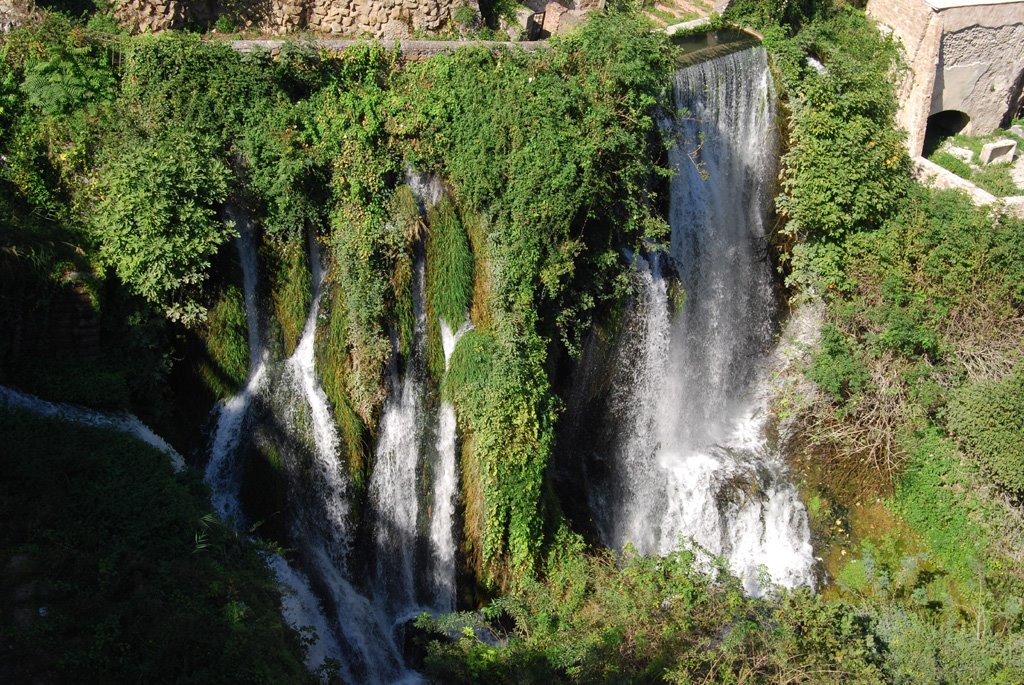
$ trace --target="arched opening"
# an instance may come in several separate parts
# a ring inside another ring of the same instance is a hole
[[[962,131],[968,125],[970,118],[966,113],[955,110],[947,110],[933,114],[928,118],[924,144],[924,156],[929,156],[947,139]]]

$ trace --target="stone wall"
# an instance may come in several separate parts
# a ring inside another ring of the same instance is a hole
[[[897,122],[908,131],[908,145],[912,154],[920,154],[923,148],[928,117],[941,111],[954,110],[966,113],[971,118],[967,133],[987,133],[998,127],[1008,112],[1020,105],[1020,80],[1024,74],[1024,0],[868,0],[868,13],[902,42],[908,68],[899,85],[900,109]]]
[[[257,0],[253,2],[233,0],[119,0],[115,13],[121,23],[134,32],[157,31],[188,26],[203,28],[212,26],[218,17],[228,17],[237,27],[277,35],[301,31],[310,31],[323,34],[385,38],[399,38],[409,36],[415,31],[437,33],[448,27],[457,8],[468,4],[473,11],[477,10],[476,0]]]

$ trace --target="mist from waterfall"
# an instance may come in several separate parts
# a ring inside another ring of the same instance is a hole
[[[774,582],[787,586],[812,583],[812,552],[806,514],[787,473],[782,456],[771,450],[764,436],[769,401],[760,386],[767,382],[767,362],[778,317],[767,235],[778,155],[775,116],[775,92],[764,49],[755,47],[679,70],[674,81],[678,117],[666,126],[675,139],[669,158],[674,170],[670,203],[671,245],[667,254],[636,255],[633,260],[637,294],[624,321],[605,410],[608,421],[597,432],[588,468],[587,498],[596,529],[606,544],[619,549],[630,543],[642,554],[665,554],[689,538],[710,552],[725,556],[750,593],[759,593],[761,566]],[[668,291],[671,277],[677,277],[686,295],[678,314]]]

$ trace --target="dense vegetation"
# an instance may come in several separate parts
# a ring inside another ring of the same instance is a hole
[[[142,682],[249,683],[314,682],[305,669],[299,637],[282,623],[279,592],[253,545],[210,515],[207,491],[194,474],[173,475],[167,456],[141,443],[108,430],[67,424],[59,419],[44,419],[22,411],[5,410],[0,416],[5,445],[0,462],[4,477],[0,492],[0,539],[4,600],[0,628],[5,650],[0,676],[5,682],[34,682],[133,683]]]
[[[278,55],[241,53],[189,34],[127,37],[99,13],[88,24],[47,13],[2,39],[0,54],[0,326],[0,379],[51,398],[136,411],[184,451],[197,445],[210,405],[245,382],[249,355],[238,265],[230,241],[247,216],[257,224],[276,356],[290,354],[304,325],[312,290],[306,245],[312,235],[324,246],[326,271],[317,353],[318,374],[336,415],[353,484],[365,487],[392,353],[405,365],[412,354],[417,265],[425,258],[428,367],[433,387],[456,405],[463,443],[464,555],[481,590],[500,595],[479,614],[459,614],[422,625],[440,634],[426,646],[425,671],[439,682],[1013,682],[1024,678],[1016,656],[1024,649],[1023,456],[1024,222],[973,207],[961,196],[924,190],[911,181],[889,75],[900,67],[898,50],[858,11],[838,2],[738,2],[727,19],[763,30],[787,116],[776,242],[794,302],[825,302],[825,325],[807,374],[818,390],[796,403],[801,430],[792,452],[830,584],[822,594],[774,589],[761,598],[747,598],[721,562],[687,546],[662,560],[590,550],[566,527],[547,478],[561,405],[557,381],[593,324],[614,316],[630,286],[620,247],[658,244],[667,236],[658,193],[667,175],[656,118],[665,111],[673,48],[631,11],[613,7],[539,53],[466,49],[416,64],[371,44],[336,56],[293,45]],[[160,474],[148,450],[100,432],[3,413],[3,433],[21,439],[6,467],[2,505],[11,513],[33,509],[23,495],[38,481],[62,496],[83,498],[65,513],[42,507],[37,516],[70,516],[106,493],[104,526],[130,526],[115,543],[82,529],[80,549],[37,545],[29,530],[79,530],[86,521],[18,519],[0,529],[39,568],[38,555],[77,554],[108,570],[54,578],[106,604],[85,606],[53,589],[62,622],[39,621],[18,638],[27,672],[50,639],[63,639],[99,678],[151,680],[149,668],[199,669],[171,661],[180,647],[205,656],[205,683],[236,667],[243,680],[295,681],[298,647],[276,619],[276,600],[252,550],[207,518],[198,485]],[[167,618],[213,626],[203,645],[150,644],[155,614],[137,615],[130,591],[175,596],[185,579],[202,587]],[[46,332],[70,298],[100,322],[100,351],[82,358]],[[421,209],[416,172],[442,179],[441,202]],[[456,327],[472,322],[445,369],[439,327]],[[170,503],[149,520],[130,507],[162,497]],[[109,621],[81,635],[87,611],[108,612]],[[44,430],[60,436],[45,449],[30,438]],[[504,638],[500,646],[483,639],[485,629]],[[824,62],[825,72],[807,65],[807,54]],[[89,459],[71,460],[76,443]]]

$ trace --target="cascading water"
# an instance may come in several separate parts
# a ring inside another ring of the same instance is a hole
[[[76,422],[114,430],[131,436],[155,448],[168,456],[175,471],[182,471],[185,466],[182,456],[172,447],[136,417],[130,414],[110,414],[64,403],[46,401],[33,395],[0,385],[0,407],[18,407],[43,416],[57,417]]]
[[[225,213],[240,231],[236,240],[241,264],[250,356],[249,374],[245,385],[240,392],[220,405],[208,462],[204,479],[210,484],[215,511],[225,520],[234,518],[240,521],[241,513],[239,505],[240,469],[235,457],[252,401],[266,384],[269,353],[264,343],[257,299],[257,257],[253,227],[249,219],[230,207]]]
[[[309,253],[313,285],[312,303],[304,328],[292,357],[286,361],[277,399],[283,421],[292,435],[291,446],[281,450],[293,485],[293,512],[292,535],[298,546],[307,571],[317,586],[321,587],[332,610],[333,622],[321,620],[319,614],[303,611],[310,606],[319,607],[307,583],[290,584],[297,599],[284,607],[298,612],[297,623],[315,627],[319,639],[309,656],[312,666],[319,667],[326,656],[338,661],[347,682],[384,683],[411,681],[415,676],[405,668],[386,611],[358,591],[349,575],[348,557],[350,540],[349,485],[339,453],[340,442],[329,402],[316,377],[314,344],[324,277],[318,241],[311,236]],[[277,572],[281,581],[304,580],[300,573]],[[308,451],[297,446],[311,441]]]
[[[457,457],[457,425],[454,405],[442,400],[439,415],[437,444],[438,464],[434,481],[433,496],[434,505],[431,520],[430,537],[432,558],[434,609],[440,612],[447,612],[454,609],[455,588],[455,542],[453,532],[456,496],[458,488]],[[458,340],[472,327],[467,320],[455,333],[443,319],[440,324],[446,371]]]
[[[766,358],[775,328],[776,302],[767,250],[766,218],[770,216],[772,183],[776,172],[775,93],[764,50],[756,47],[682,69],[676,74],[675,95],[680,117],[668,125],[677,139],[669,158],[677,173],[672,182],[670,216],[672,235],[669,254],[634,258],[640,293],[626,319],[608,400],[594,440],[595,450],[587,469],[588,504],[598,532],[606,543],[619,549],[629,542],[642,554],[667,553],[686,536],[716,555],[724,555],[749,592],[759,593],[759,566],[764,566],[773,581],[788,586],[812,582],[812,555],[805,511],[787,477],[782,457],[770,451],[763,436],[767,402],[758,385],[766,380]],[[687,295],[680,315],[673,315],[664,268],[675,270]]]
[[[309,412],[305,418],[312,436],[314,449],[313,488],[319,495],[318,499],[324,510],[316,513],[317,521],[306,521],[307,526],[320,528],[331,544],[333,557],[341,564],[347,555],[349,542],[349,499],[347,478],[339,458],[339,438],[329,401],[316,376],[314,342],[324,275],[321,260],[319,242],[312,235],[309,240],[309,258],[313,290],[309,314],[293,354],[286,362],[282,387],[286,389],[288,424],[294,427],[299,423],[295,414],[301,409]]]
[[[424,407],[425,385],[423,376],[421,348],[426,329],[426,316],[423,301],[425,268],[422,258],[417,258],[413,273],[413,294],[414,332],[412,353],[407,361],[404,379],[400,379],[397,355],[393,356],[391,367],[391,398],[383,410],[375,461],[369,489],[370,504],[373,514],[378,598],[397,619],[416,610],[416,544],[419,509],[418,473],[427,423]]]

